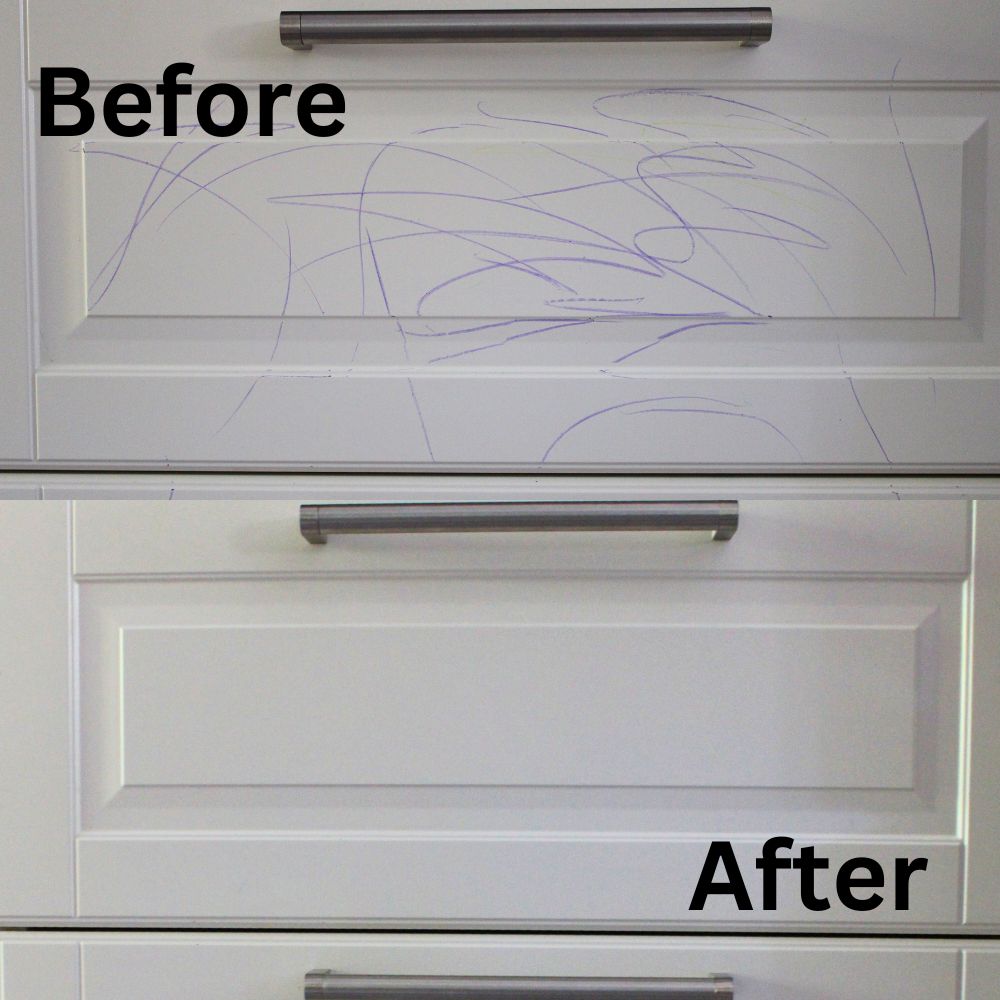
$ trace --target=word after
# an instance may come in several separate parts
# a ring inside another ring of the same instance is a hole
[[[816,885],[816,873],[830,868],[830,860],[816,855],[816,847],[804,846],[793,856],[794,839],[790,837],[778,836],[766,840],[754,867],[761,873],[762,909],[768,911],[777,909],[778,872],[783,869],[795,874],[785,877],[797,882],[800,901],[809,911],[825,911],[831,908],[830,899],[819,894]],[[711,844],[689,907],[690,910],[703,910],[709,895],[731,896],[739,910],[752,910],[753,906],[743,875],[731,843],[727,841],[716,841]],[[837,871],[835,881],[836,894],[841,904],[853,911],[872,911],[883,904],[885,896],[877,890],[886,888],[886,876],[880,862],[866,857],[855,857],[844,862]],[[893,907],[898,911],[908,910],[910,903],[910,879],[915,872],[927,870],[928,858],[896,858],[894,866]],[[721,865],[724,877],[718,873]]]

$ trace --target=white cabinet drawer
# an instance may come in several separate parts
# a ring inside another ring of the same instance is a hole
[[[937,5],[790,0],[775,9],[775,38],[758,50],[702,44],[370,45],[295,53],[280,46],[274,5],[134,4],[85,7],[62,0],[30,0],[27,77],[31,324],[12,316],[7,460],[94,466],[501,470],[994,468],[1000,465],[1000,326],[996,212],[1000,8],[986,0]],[[256,81],[335,82],[346,93],[345,129],[329,141],[304,134],[290,104],[275,136],[214,137],[192,125],[165,139],[157,103],[145,136],[121,139],[99,122],[84,139],[37,135],[41,67],[80,65],[91,73],[95,101],[113,80],[155,81],[181,57],[195,65],[195,95],[183,99],[180,121],[192,123],[199,85],[234,79],[255,102]],[[13,268],[24,258],[24,239],[14,224],[6,250]],[[11,6],[9,44],[16,62],[16,12]],[[124,29],[131,45],[105,44]]]
[[[2,510],[4,697],[15,709],[0,784],[12,807],[0,907],[14,923],[71,918],[91,922],[340,926],[913,927],[997,926],[996,795],[1000,765],[989,728],[998,706],[1000,505],[992,501],[768,498],[759,494],[742,501],[739,530],[731,541],[649,532],[342,536],[319,548],[302,540],[292,502],[5,504]],[[831,861],[816,883],[828,909],[807,908],[791,871],[782,875],[775,905],[768,909],[754,860],[764,840],[786,835]],[[731,841],[754,908],[739,910],[733,895],[715,895],[692,911],[693,892],[712,841]],[[834,886],[839,867],[856,856],[874,859],[885,870],[884,905],[863,912],[844,904]],[[476,489],[439,487],[438,500],[510,499],[485,482]],[[899,858],[927,858],[899,909]],[[622,486],[589,489],[586,499],[627,499]],[[533,499],[572,499],[569,487],[547,486]],[[656,485],[637,481],[630,497],[649,499]]]
[[[984,943],[968,942],[807,940],[735,938],[697,939],[504,937],[308,935],[85,934],[79,935],[10,934],[0,939],[3,963],[2,982],[5,1000],[121,1000],[140,996],[147,1000],[302,1000],[305,973],[328,967],[344,975],[629,978],[705,977],[722,972],[732,976],[735,1000],[897,1000],[994,1000],[1000,951]]]

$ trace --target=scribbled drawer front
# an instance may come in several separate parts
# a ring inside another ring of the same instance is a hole
[[[94,137],[72,150],[63,139],[41,143],[40,313],[47,358],[38,382],[40,454],[46,459],[420,465],[853,465],[996,462],[1000,393],[992,373],[1000,332],[991,302],[987,170],[996,153],[988,124],[1000,104],[993,93],[910,91],[752,91],[621,93],[583,89],[555,92],[355,93],[355,126],[344,138],[322,143],[294,135],[220,143],[192,133],[179,142]],[[385,113],[389,104],[406,117],[409,128]]]
[[[40,557],[52,602],[71,608],[72,666],[55,632],[52,662],[22,653],[43,638],[12,638],[7,698],[45,692],[43,719],[21,711],[15,716],[61,734],[68,718],[66,790],[27,804],[24,835],[10,838],[30,856],[38,810],[73,803],[64,856],[72,845],[76,873],[61,887],[73,918],[125,922],[431,926],[920,927],[997,926],[992,808],[998,763],[986,728],[980,755],[971,758],[967,701],[975,649],[979,726],[992,726],[996,636],[970,630],[997,609],[998,508],[984,501],[802,500],[756,498],[742,504],[740,529],[731,541],[650,533],[355,536],[312,547],[299,536],[294,502],[81,502],[72,510],[72,571],[59,567],[59,547]],[[752,861],[765,839],[783,834],[816,846],[833,867],[816,878],[829,910],[809,910],[789,883],[766,910]],[[883,865],[893,900],[895,858],[927,858],[927,869],[912,878],[908,903],[859,912],[839,903],[833,880],[842,863],[859,855]],[[740,910],[730,896],[711,896],[703,909],[689,909],[709,844],[728,839],[745,869],[754,910]],[[55,912],[37,903],[21,865],[4,909],[15,922]],[[38,514],[5,512],[4,540],[16,553]],[[34,604],[12,584],[7,616],[18,624]],[[21,770],[8,783],[24,796]]]
[[[4,995],[8,1000],[110,1000],[139,996],[149,1000],[302,1000],[305,972],[329,967],[344,975],[534,977],[670,979],[730,974],[737,1000],[881,1000],[890,995],[898,1000],[994,1000],[1000,953],[991,943],[970,941],[856,940],[721,937],[714,940],[586,937],[413,935],[253,934],[36,934],[7,934],[0,938]]]
[[[104,73],[155,80],[181,48],[195,53],[198,81],[214,78],[336,80],[346,91],[345,129],[331,140],[310,138],[287,105],[273,137],[212,138],[197,127],[191,97],[177,139],[164,138],[157,115],[145,136],[124,140],[97,126],[83,141],[35,138],[32,163],[37,254],[33,277],[38,305],[37,449],[45,463],[355,468],[609,469],[976,467],[1000,464],[1000,320],[996,217],[999,93],[991,79],[972,40],[964,62],[943,60],[941,41],[958,21],[971,36],[1000,20],[995,4],[959,4],[943,22],[903,0],[887,5],[893,25],[844,3],[830,25],[818,5],[803,1],[776,12],[775,38],[760,50],[708,47],[621,46],[372,47],[350,52],[281,53],[271,10],[243,40],[260,58],[251,69],[225,42],[222,22],[170,18],[163,39],[120,54],[82,43]],[[74,14],[60,21],[58,0],[33,0],[30,73],[65,56]],[[829,39],[810,76],[798,62],[809,33]],[[848,58],[842,33],[850,20],[852,39],[868,31],[873,49]],[[134,28],[157,25],[162,17],[140,4],[128,15]],[[927,34],[899,63],[897,30]],[[244,84],[252,109],[258,88]]]

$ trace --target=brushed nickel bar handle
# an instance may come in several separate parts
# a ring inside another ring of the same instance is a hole
[[[370,12],[356,11],[282,11],[278,20],[281,43],[291,49],[308,50],[315,44],[402,42],[456,42],[631,41],[735,41],[746,47],[756,47],[771,39],[773,20],[771,7],[742,7],[732,8],[565,9],[549,10],[447,10]]]
[[[734,980],[728,975],[714,975],[703,978],[622,979],[496,977],[455,977],[351,976],[338,975],[329,970],[313,970],[305,976],[305,1000],[706,1000],[734,1000]]]
[[[300,532],[312,544],[324,544],[328,535],[367,533],[538,531],[619,531],[634,530],[711,531],[713,540],[724,541],[731,539],[738,528],[738,501],[717,501],[482,502],[331,505],[300,505]]]

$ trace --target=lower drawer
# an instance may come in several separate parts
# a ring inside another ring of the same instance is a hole
[[[2,938],[3,1000],[147,1000],[303,1000],[305,973],[318,967],[349,975],[653,978],[732,976],[734,1000],[993,1000],[1000,971],[1000,945],[966,941],[858,940],[721,937],[710,939],[603,937],[277,934],[11,934]],[[517,1000],[531,1000],[527,990]]]
[[[299,533],[299,505],[291,501],[0,503],[0,702],[9,721],[0,729],[0,913],[5,926],[171,927],[591,931],[885,931],[982,933],[1000,928],[997,789],[1000,764],[994,721],[1000,709],[1000,502],[987,499],[900,499],[849,492],[834,499],[747,491],[739,481],[701,498],[739,504],[739,528],[729,541],[711,541],[707,532],[503,532],[346,535],[312,546]],[[636,480],[608,483],[368,485],[364,493],[330,485],[331,504],[449,501],[466,513],[481,501],[645,501],[678,498],[672,482]]]

